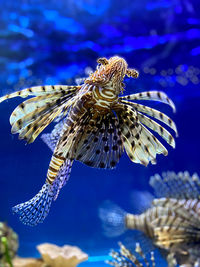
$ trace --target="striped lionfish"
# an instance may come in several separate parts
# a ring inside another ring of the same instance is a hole
[[[163,173],[163,178],[157,174],[150,179],[150,184],[155,191],[155,195],[158,197],[153,200],[150,207],[146,211],[139,215],[130,214],[124,211],[113,203],[109,202],[105,202],[99,210],[99,215],[103,222],[103,226],[106,234],[112,236],[116,236],[121,234],[127,229],[138,230],[144,233],[147,237],[151,239],[156,247],[160,248],[161,252],[166,256],[169,266],[176,266],[176,264],[180,264],[182,266],[200,266],[200,179],[195,173],[191,178],[188,172],[181,172],[176,175],[174,172]]]
[[[72,164],[75,159],[91,167],[110,169],[114,168],[118,162],[125,148],[126,152],[131,160],[136,163],[140,163],[146,165],[150,162],[156,164],[156,154],[162,154],[167,155],[167,150],[161,143],[147,128],[147,127],[156,132],[170,145],[175,148],[175,141],[172,135],[163,127],[154,120],[143,114],[144,113],[164,123],[177,133],[175,123],[166,115],[157,110],[131,101],[134,100],[152,100],[162,102],[169,105],[175,112],[175,106],[165,93],[156,91],[150,91],[119,97],[119,95],[124,89],[124,85],[123,80],[125,76],[137,78],[139,73],[134,69],[129,69],[125,60],[115,55],[109,59],[103,58],[98,59],[98,65],[96,71],[87,78],[82,85],[76,86],[55,85],[49,86],[36,86],[6,95],[0,98],[0,102],[10,98],[19,96],[24,98],[30,96],[35,96],[21,103],[11,114],[10,121],[12,128],[12,133],[19,133],[19,139],[25,139],[28,143],[32,143],[36,138],[51,122],[57,118],[63,118],[63,122],[56,127],[46,141],[54,151],[49,166],[45,183],[37,195],[27,202],[18,205],[13,208],[13,213],[18,213],[22,222],[28,225],[34,225],[43,222],[49,211],[52,201],[56,199],[60,190],[66,183],[70,175]]]
[[[139,243],[136,243],[135,254],[134,254],[129,250],[121,243],[119,243],[120,249],[120,251],[119,252],[115,251],[111,251],[110,255],[112,258],[112,260],[110,260],[106,261],[106,263],[116,267],[151,267],[149,266],[154,267],[157,265],[155,263],[154,252],[151,252],[151,256],[150,261],[149,261],[144,253],[141,248]],[[141,257],[141,261],[140,259]]]

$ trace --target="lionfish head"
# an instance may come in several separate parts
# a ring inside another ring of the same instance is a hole
[[[128,65],[127,65],[126,61],[122,58],[118,56],[115,56],[110,58],[105,66],[107,77],[109,80],[116,81],[123,81],[124,77],[125,77]]]
[[[97,84],[101,86],[111,86],[116,89],[116,93],[120,93],[123,89],[123,80],[127,72],[127,68],[128,66],[125,60],[122,58],[118,56],[114,56],[109,59],[104,58],[100,58],[96,61],[99,63],[95,72],[91,74],[89,78],[88,77],[88,81],[92,81],[95,84]]]
[[[112,84],[112,86],[117,88],[120,87],[126,74],[127,68],[128,66],[125,60],[122,58],[118,56],[113,56],[115,57],[111,57],[109,60],[103,59],[99,59],[98,61],[100,65],[99,68],[99,70],[104,79],[106,83]]]

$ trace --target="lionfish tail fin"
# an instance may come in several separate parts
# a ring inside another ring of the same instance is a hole
[[[31,199],[30,200],[23,203],[17,205],[12,208],[13,213],[15,213],[19,215],[19,219],[26,225],[33,226],[37,225],[38,223],[42,223],[46,217],[48,215],[53,198],[53,193],[51,189],[51,185],[47,183],[45,183],[40,191]]]
[[[49,212],[51,206],[52,200],[56,200],[62,187],[65,185],[69,178],[73,161],[69,160],[66,160],[62,165],[59,170],[52,183],[48,182],[48,178],[40,191],[33,198],[26,202],[21,204],[17,205],[12,209],[14,213],[18,214],[20,219],[23,223],[27,225],[34,226],[38,224],[38,223],[42,223],[47,216]]]
[[[102,223],[103,231],[104,229],[104,234],[109,237],[113,237],[118,236],[124,233],[126,230],[125,220],[126,212],[118,206],[112,202],[110,201],[106,201],[100,206],[99,211],[99,218],[101,219]]]

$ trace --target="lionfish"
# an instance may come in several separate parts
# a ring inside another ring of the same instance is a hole
[[[120,249],[120,251],[111,251],[110,255],[112,258],[112,260],[110,260],[106,261],[106,263],[116,267],[151,267],[149,266],[153,267],[157,266],[155,264],[154,252],[151,252],[150,262],[147,258],[144,252],[143,252],[139,243],[136,243],[135,252],[135,254],[134,254],[129,250],[121,243],[119,243]]]
[[[167,259],[169,266],[176,266],[176,263],[181,265],[186,264],[189,266],[200,266],[200,180],[196,173],[191,178],[188,172],[175,174],[174,172],[167,172],[162,175],[163,177],[157,174],[150,179],[150,184],[155,191],[155,195],[158,197],[153,200],[149,208],[144,212],[138,215],[128,213],[123,210],[112,202],[105,202],[99,210],[99,215],[103,222],[103,227],[107,235],[114,236],[120,235],[127,229],[138,230],[144,233],[148,238],[152,240],[153,244],[160,249]]]
[[[0,98],[0,102],[10,98],[19,96],[24,98],[30,96],[35,96],[18,105],[11,115],[10,120],[13,134],[19,133],[19,139],[25,139],[28,143],[32,143],[41,132],[55,119],[63,119],[50,135],[46,136],[46,141],[53,150],[53,154],[49,166],[45,183],[37,195],[27,202],[18,205],[13,208],[13,213],[18,213],[22,222],[28,225],[34,225],[43,222],[49,211],[52,201],[56,199],[61,189],[66,183],[69,178],[73,161],[77,160],[89,166],[97,168],[110,169],[114,168],[119,161],[124,149],[124,147],[131,161],[147,166],[149,162],[156,164],[156,154],[162,154],[167,155],[168,151],[161,143],[147,128],[147,127],[156,132],[170,145],[175,148],[175,141],[172,135],[162,126],[151,118],[145,115],[146,114],[162,122],[172,129],[177,133],[175,123],[166,115],[155,109],[133,102],[131,100],[152,100],[162,102],[169,105],[175,112],[175,106],[165,93],[156,91],[152,91],[137,93],[121,97],[118,95],[124,91],[124,85],[123,80],[126,76],[134,78],[138,78],[138,72],[134,69],[129,69],[125,59],[115,56],[109,59],[101,58],[97,59],[98,65],[96,71],[92,73],[85,80],[82,85],[74,86],[57,85],[47,86],[38,86],[29,88],[6,95]]]

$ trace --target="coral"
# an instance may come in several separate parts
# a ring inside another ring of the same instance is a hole
[[[42,259],[29,258],[24,258],[16,257],[13,261],[13,267],[74,267],[78,265],[80,263],[88,259],[88,255],[81,251],[78,247],[66,245],[62,247],[57,246],[53,244],[45,243],[38,246],[37,247],[42,257]],[[8,267],[6,266],[2,265],[5,267]],[[1,264],[0,267],[2,267]]]
[[[29,258],[22,258],[16,257],[13,261],[13,263],[14,267],[44,267],[44,265],[43,261],[39,259]]]
[[[45,243],[38,246],[37,247],[37,248],[42,256],[43,259],[46,264],[53,267],[74,267],[78,265],[80,263],[88,259],[88,255],[81,251],[78,247],[66,245],[62,247],[47,243]]]
[[[143,267],[148,266],[155,267],[155,261],[154,254],[152,251],[151,254],[150,259],[148,259],[142,250],[139,243],[136,244],[135,253],[133,253],[129,250],[121,243],[120,244],[119,242],[120,250],[119,252],[115,251],[111,251],[110,255],[112,258],[112,260],[106,261],[106,263],[116,267]]]
[[[18,237],[16,233],[11,229],[13,228],[8,227],[6,223],[0,222],[0,264],[2,264],[6,265],[7,262],[8,264],[8,266],[12,266],[12,257],[13,259],[16,254],[18,249],[19,244],[18,243]]]

